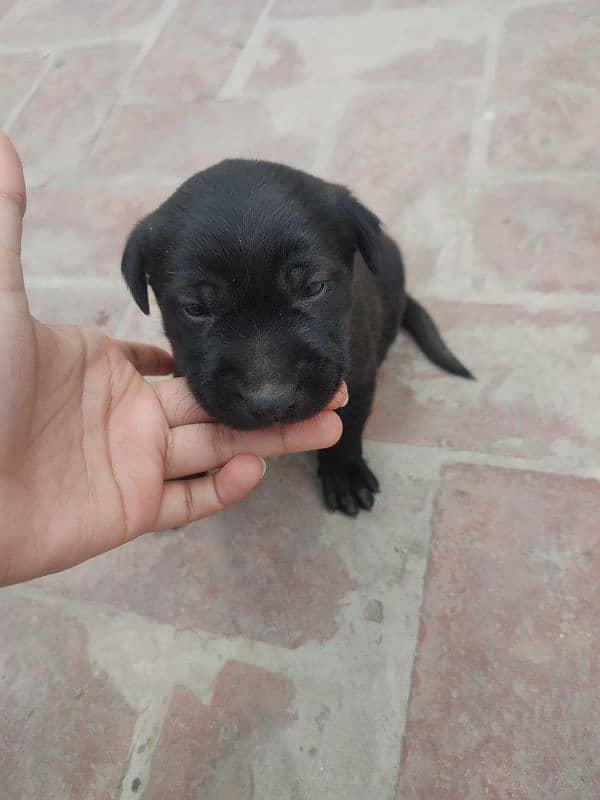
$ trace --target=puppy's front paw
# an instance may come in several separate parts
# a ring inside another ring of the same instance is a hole
[[[354,459],[337,464],[321,465],[319,472],[321,478],[325,504],[331,511],[340,510],[349,516],[356,517],[361,507],[369,511],[375,502],[374,494],[379,491],[379,482],[361,456]]]

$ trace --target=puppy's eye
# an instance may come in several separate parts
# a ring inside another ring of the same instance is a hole
[[[183,306],[183,310],[186,315],[192,319],[196,319],[207,316],[206,309],[202,305],[198,304],[190,304]]]
[[[314,298],[320,295],[324,292],[326,285],[324,281],[315,281],[306,285],[303,290],[303,296],[306,298]]]

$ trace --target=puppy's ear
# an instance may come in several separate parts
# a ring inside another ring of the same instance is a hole
[[[368,268],[374,273],[378,271],[380,255],[381,223],[378,217],[361,203],[345,187],[341,187],[338,196],[338,206],[341,210],[344,221],[355,250],[359,250]]]
[[[144,314],[149,315],[146,262],[148,249],[146,222],[142,221],[134,228],[129,237],[121,260],[121,272],[135,301]]]

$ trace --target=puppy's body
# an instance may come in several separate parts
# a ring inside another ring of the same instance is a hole
[[[362,434],[374,393],[377,370],[402,323],[412,332],[424,351],[437,364],[453,373],[471,377],[444,345],[430,317],[405,293],[403,260],[395,243],[381,231],[379,220],[344,188],[284,166],[265,162],[230,160],[195,175],[134,229],[125,251],[121,269],[139,306],[148,314],[147,280],[156,294],[179,374],[184,375],[199,402],[220,421],[237,428],[250,429],[308,418],[326,406],[343,379],[348,383],[350,402],[341,412],[345,431],[337,445],[319,454],[319,468],[327,507],[353,515],[372,506],[379,483],[362,458]]]

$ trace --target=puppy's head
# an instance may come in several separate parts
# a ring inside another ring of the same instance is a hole
[[[197,400],[217,420],[237,429],[251,429],[308,418],[326,406],[345,375],[352,294],[352,262],[357,249],[371,269],[376,270],[380,221],[343,189],[287,167],[265,162],[229,160],[205,170],[188,180],[159,208],[139,223],[129,238],[122,261],[122,272],[137,303],[148,314],[147,283],[151,285],[161,309],[165,331],[172,345],[177,369],[184,375]]]

